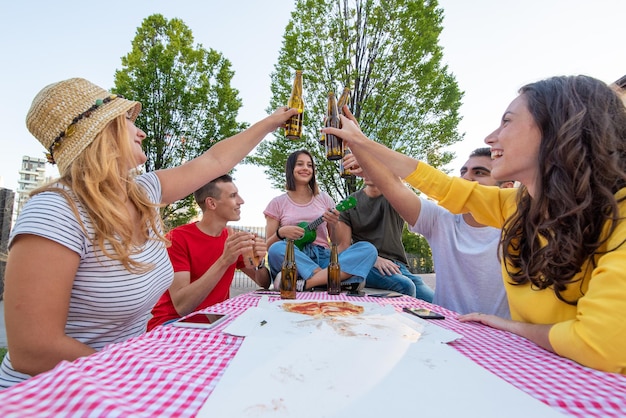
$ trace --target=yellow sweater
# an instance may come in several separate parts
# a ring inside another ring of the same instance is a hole
[[[557,354],[592,368],[605,371],[626,374],[626,243],[626,222],[621,222],[605,244],[599,248],[596,268],[592,270],[591,265],[585,265],[575,279],[583,279],[568,287],[563,294],[567,300],[578,300],[578,306],[569,305],[557,299],[552,288],[534,291],[529,285],[510,285],[503,263],[502,272],[513,320],[537,324],[553,324],[549,334],[550,343]],[[478,222],[501,229],[505,220],[516,212],[515,196],[518,190],[484,186],[458,178],[451,177],[423,163],[419,163],[418,168],[404,180],[437,201],[440,205],[455,213],[471,213]],[[626,219],[626,204],[621,204],[620,215]],[[617,197],[626,195],[626,188],[618,192]],[[608,248],[613,250],[603,255]]]

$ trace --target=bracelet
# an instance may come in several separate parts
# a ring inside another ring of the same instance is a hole
[[[255,271],[257,271],[265,267],[265,258],[262,258],[258,266],[255,267]]]
[[[282,236],[279,233],[280,226],[279,226],[275,234],[276,234],[276,236],[279,240],[283,240],[286,238]]]

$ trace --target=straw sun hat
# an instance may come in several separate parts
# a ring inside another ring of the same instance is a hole
[[[104,128],[107,124],[119,116],[127,113],[134,122],[141,109],[141,103],[128,100],[119,95],[112,94],[88,81],[81,78],[74,78],[51,84],[43,88],[34,99],[26,118],[26,124],[28,129],[47,150],[49,162],[58,164],[60,172],[62,176],[74,160],[95,138]]]

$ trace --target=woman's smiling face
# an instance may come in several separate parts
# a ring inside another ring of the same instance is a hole
[[[308,184],[312,177],[314,172],[313,163],[310,157],[305,153],[300,153],[297,158],[294,169],[294,176],[297,182]]]
[[[485,138],[485,143],[491,147],[492,167],[491,176],[497,180],[514,180],[518,181],[526,186],[531,197],[536,189],[539,164],[538,157],[542,135],[538,126],[528,108],[526,97],[522,94],[513,100],[503,115],[500,126]]]

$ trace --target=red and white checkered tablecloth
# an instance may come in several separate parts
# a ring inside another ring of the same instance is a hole
[[[83,417],[140,417],[171,416],[182,417],[195,416],[217,384],[242,343],[243,338],[231,336],[221,332],[231,320],[249,307],[257,305],[260,296],[245,294],[210,308],[211,312],[230,313],[231,319],[211,330],[196,330],[165,326],[132,340],[110,346],[100,352],[85,358],[59,364],[54,370],[37,376],[23,383],[0,392],[0,417],[62,416]],[[406,306],[426,306],[445,314],[446,318],[436,324],[460,334],[464,337],[450,345],[486,369],[530,395],[566,415],[577,417],[626,417],[626,376],[595,371],[548,352],[523,338],[478,324],[457,322],[455,313],[410,297],[388,298],[351,297],[346,295],[330,296],[324,292],[298,293],[298,299],[345,300],[390,304],[399,310]]]

